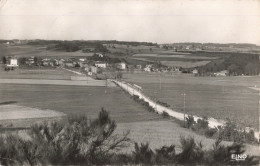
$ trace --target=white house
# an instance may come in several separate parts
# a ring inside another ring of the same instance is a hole
[[[96,62],[95,65],[97,67],[103,68],[107,68],[107,63],[101,62]]]
[[[10,61],[10,63],[6,65],[9,67],[17,67],[18,65],[18,60],[15,58],[11,58]]]
[[[118,68],[122,69],[122,70],[126,69],[126,63],[122,62],[118,64]]]
[[[194,74],[198,74],[198,70],[197,69],[193,69],[192,73]]]
[[[151,72],[152,70],[152,65],[146,65],[146,68],[145,66],[144,71]]]
[[[215,73],[213,73],[217,76],[227,76],[229,72],[227,71],[229,70],[222,70],[222,71]]]

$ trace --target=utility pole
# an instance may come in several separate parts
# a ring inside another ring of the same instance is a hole
[[[160,74],[160,91],[161,89],[161,72]]]
[[[184,93],[180,94],[183,95],[183,104],[184,118],[184,127],[185,125],[185,114],[186,100],[186,94],[184,90]]]

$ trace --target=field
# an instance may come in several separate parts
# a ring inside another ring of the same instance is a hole
[[[0,51],[3,57],[4,56],[8,56],[13,55],[17,57],[28,57],[32,56],[51,57],[63,57],[61,58],[68,57],[80,57],[84,56],[84,57],[93,55],[93,53],[83,53],[80,49],[80,51],[73,52],[57,51],[50,50],[46,50],[46,47],[42,46],[32,45],[21,45],[15,46],[1,45],[0,43]]]
[[[73,73],[59,68],[47,68],[43,67],[45,68],[41,68],[23,69],[19,68],[12,71],[5,71],[1,69],[0,70],[0,78],[17,79],[40,79],[53,80],[51,79],[60,80],[70,80],[71,78],[71,76],[75,76],[77,75]],[[1,64],[0,66],[1,68]]]
[[[144,93],[153,99],[162,101],[168,103],[175,111],[183,111],[184,100],[182,93],[186,92],[185,107],[185,112],[192,115],[204,116],[224,120],[230,119],[240,126],[245,127],[253,127],[258,130],[259,124],[259,92],[248,87],[257,85],[259,88],[259,77],[197,77],[181,75],[161,75],[161,80],[159,74],[125,74],[124,77],[126,81],[134,83],[142,87]]]
[[[44,111],[46,109],[58,111],[67,114],[87,115],[91,119],[96,118],[102,106],[107,109],[114,120],[116,120],[118,127],[116,131],[119,135],[129,130],[130,134],[129,136],[133,141],[142,142],[150,142],[152,147],[153,148],[157,148],[163,145],[179,144],[179,136],[193,136],[196,141],[202,141],[206,148],[210,148],[214,142],[214,140],[205,138],[205,137],[198,135],[191,131],[183,128],[170,120],[163,119],[160,115],[146,111],[143,107],[136,103],[126,94],[118,88],[107,88],[103,87],[99,88],[87,87],[71,86],[37,85],[14,85],[0,84],[0,96],[1,102],[13,101],[16,105],[20,106],[40,109]],[[20,120],[13,121],[13,124],[17,127],[27,127],[36,122],[42,121],[42,119],[37,119],[33,120],[31,119]],[[256,153],[256,147],[250,147],[247,153]],[[132,146],[127,150],[132,151],[134,147]]]

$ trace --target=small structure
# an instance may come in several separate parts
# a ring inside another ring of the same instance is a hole
[[[91,71],[88,71],[96,74],[98,72],[98,68],[95,66],[91,66]]]
[[[142,69],[142,65],[141,64],[137,64],[139,65],[136,65],[136,69]]]
[[[66,62],[63,64],[67,67],[74,67],[74,64],[71,62]]]
[[[150,63],[149,65],[146,65],[145,69],[144,67],[144,71],[151,72],[152,70],[152,65]]]
[[[228,70],[222,70],[222,71],[215,73],[214,74],[214,75],[219,76],[227,76],[229,74]]]
[[[120,63],[118,63],[117,66],[119,69],[125,70],[126,68],[126,63],[122,62]]]
[[[96,62],[95,65],[97,67],[103,68],[107,68],[107,63],[101,62]]]
[[[18,67],[18,60],[16,58],[12,57],[11,57],[8,64],[5,66],[10,67]]]
[[[194,74],[198,74],[198,70],[197,69],[193,69],[192,72]]]

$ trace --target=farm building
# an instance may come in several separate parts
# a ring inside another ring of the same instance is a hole
[[[74,64],[71,62],[66,62],[63,64],[67,67],[74,67]]]
[[[219,76],[227,76],[229,74],[228,70],[222,70],[222,71],[215,73],[214,74],[214,75]]]
[[[11,57],[8,63],[7,62],[7,67],[18,67],[18,60],[15,58]]]
[[[198,74],[198,70],[197,69],[193,69],[192,73],[194,74]]]
[[[145,66],[144,71],[151,72],[152,70],[152,65],[146,65],[146,68]]]
[[[107,68],[107,63],[101,62],[96,62],[95,65],[97,67],[103,68]]]
[[[127,65],[125,64],[127,63],[122,62],[117,64],[117,68],[124,70],[125,70]]]

